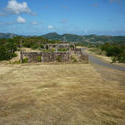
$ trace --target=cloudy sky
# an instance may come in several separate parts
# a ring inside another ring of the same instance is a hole
[[[49,32],[66,33],[72,33],[84,35],[85,34],[97,34],[102,35],[100,34],[109,35],[125,35],[125,0],[0,0],[0,32],[8,33],[13,33],[27,35],[39,35],[44,34]]]

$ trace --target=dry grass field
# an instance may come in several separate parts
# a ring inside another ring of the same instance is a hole
[[[117,81],[109,80],[102,79],[101,75],[89,64],[69,64],[63,65],[65,64],[56,65],[52,64],[50,65],[32,64],[14,65],[10,64],[6,65],[2,64],[0,66],[0,125],[125,125],[125,86],[121,86]]]

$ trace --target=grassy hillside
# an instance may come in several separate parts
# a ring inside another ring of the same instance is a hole
[[[101,43],[101,44],[106,42],[113,43],[111,42],[118,43],[125,43],[125,36],[111,36],[99,35],[101,36],[93,34],[91,35],[83,35],[69,34],[65,34],[61,35],[55,32],[51,32],[53,33],[44,34],[46,35],[36,36],[37,37],[41,37],[51,40],[58,40],[62,41],[75,42],[88,43],[92,43],[96,44],[97,43]],[[17,35],[9,33],[0,33],[0,38],[12,38],[16,36],[17,36]],[[24,36],[27,37],[35,37],[33,36]]]
[[[55,40],[60,40],[65,41],[63,40],[70,42],[81,42],[86,43],[84,42],[89,43],[103,43],[108,42],[113,43],[111,42],[118,43],[125,43],[125,36],[106,36],[102,35],[104,36],[92,35],[85,35],[81,36],[81,35],[70,34],[66,34],[60,35],[56,33],[49,33],[42,36],[45,38]]]

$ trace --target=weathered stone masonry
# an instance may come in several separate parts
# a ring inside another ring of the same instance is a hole
[[[20,54],[20,60],[21,64],[24,60],[24,59],[28,59],[26,60],[30,63],[31,62],[67,62],[72,61],[72,55],[73,53],[78,56],[80,63],[83,59],[86,62],[88,62],[88,56],[83,54],[82,51],[82,49],[80,48],[76,48],[76,45],[73,43],[62,43],[58,44],[45,44],[43,49],[41,50],[50,50],[55,49],[55,51],[49,52],[44,51],[40,52],[27,52],[21,51]],[[62,52],[64,51],[60,51],[60,49],[66,49],[66,51]]]
[[[21,53],[22,55],[22,59],[23,59],[25,58],[23,57],[28,58],[28,62],[55,62],[53,61],[65,62],[69,61],[70,55],[70,53],[68,52],[23,52]]]

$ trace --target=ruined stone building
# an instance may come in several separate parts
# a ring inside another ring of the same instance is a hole
[[[30,62],[28,63],[33,62],[67,62],[71,61],[72,52],[73,53],[79,55],[80,58],[83,58],[82,55],[80,48],[79,50],[77,49],[75,44],[73,43],[69,44],[71,43],[61,43],[59,44],[45,44],[43,50],[42,48],[41,52],[27,52],[21,51],[20,54],[20,60],[22,63],[24,59],[27,59],[27,62]],[[87,60],[87,58],[85,55],[84,58],[85,59]],[[50,51],[52,50],[54,49],[54,51]]]

